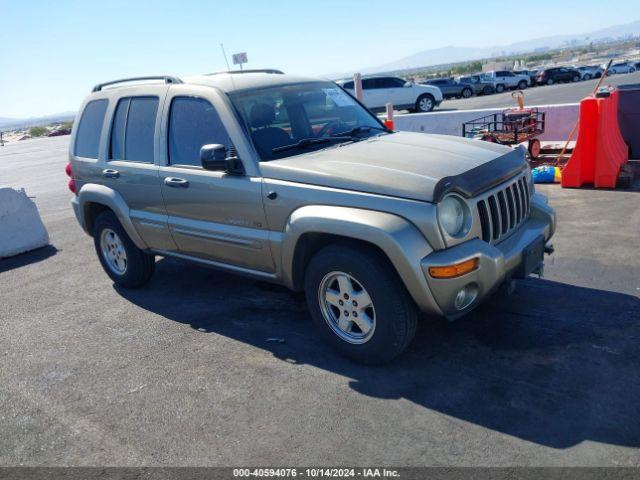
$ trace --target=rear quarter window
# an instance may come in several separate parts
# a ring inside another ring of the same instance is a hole
[[[110,158],[113,159],[133,161],[147,163],[154,163],[154,148],[155,128],[159,99],[155,97],[125,97],[119,101],[114,115],[110,143]]]
[[[108,103],[107,99],[92,100],[86,105],[81,117],[76,135],[74,151],[75,156],[89,158],[98,159],[99,146],[103,123]]]

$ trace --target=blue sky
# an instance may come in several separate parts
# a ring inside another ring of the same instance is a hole
[[[582,1],[565,0],[521,2],[515,7],[504,1],[484,0],[431,1],[421,0],[340,0],[202,1],[174,0],[136,1],[104,0],[100,1],[34,0],[27,2],[0,0],[0,117],[29,117],[74,110],[93,85],[101,81],[136,75],[167,73],[185,75],[226,69],[219,45],[223,41],[228,54],[247,50],[249,59],[248,68],[275,67],[290,73],[317,75],[353,70],[393,61],[421,50],[446,46],[491,46],[550,35],[583,32],[638,20],[638,0]]]

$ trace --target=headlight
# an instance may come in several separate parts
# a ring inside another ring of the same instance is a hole
[[[438,206],[438,218],[441,226],[447,234],[452,237],[456,237],[460,236],[468,231],[470,227],[471,217],[471,213],[466,203],[460,198],[454,195],[449,195],[442,200]]]

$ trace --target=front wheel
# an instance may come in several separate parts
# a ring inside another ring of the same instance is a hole
[[[580,80],[580,76],[576,75],[575,74],[572,78],[573,83],[574,82],[578,82]]]
[[[461,93],[461,96],[464,98],[469,98],[471,97],[473,93],[471,89],[469,88],[464,88]]]
[[[137,288],[147,283],[153,274],[155,267],[155,257],[146,253],[138,248],[129,237],[113,212],[105,211],[98,215],[94,223],[93,235],[96,252],[104,270],[117,285],[127,288]]]
[[[375,251],[346,244],[333,244],[322,249],[313,257],[306,269],[305,280],[306,298],[313,322],[323,338],[342,355],[362,363],[377,364],[388,362],[406,349],[415,335],[418,316],[417,308],[394,269],[383,255]]]
[[[587,81],[591,79],[591,75],[589,74],[585,74],[583,78],[586,82]]]
[[[424,113],[429,112],[433,110],[435,106],[435,101],[433,97],[429,94],[423,94],[417,99],[415,107],[415,111]]]
[[[483,87],[483,92],[482,90],[483,95],[490,95],[494,93],[494,89],[491,87],[487,85],[488,86]]]
[[[522,80],[518,83],[518,87],[516,87],[520,90],[523,90],[527,88],[528,84],[528,82],[524,80]]]
[[[495,89],[496,91],[496,93],[500,93],[504,92],[505,88],[506,87],[502,84],[498,84]]]
[[[547,85],[552,85],[554,84],[554,80],[551,78],[549,78],[546,82]]]

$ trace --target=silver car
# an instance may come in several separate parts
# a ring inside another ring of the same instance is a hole
[[[220,73],[181,79],[165,76],[133,79],[97,85],[81,106],[70,143],[69,187],[75,194],[71,202],[80,225],[93,239],[98,259],[114,283],[126,288],[142,287],[153,275],[156,256],[173,257],[305,291],[311,317],[320,335],[344,355],[367,364],[385,362],[401,353],[413,338],[420,312],[455,319],[469,312],[502,285],[541,270],[545,248],[555,229],[555,214],[542,195],[535,193],[524,150],[455,137],[391,131],[349,94],[331,82],[288,75],[270,70]]]

